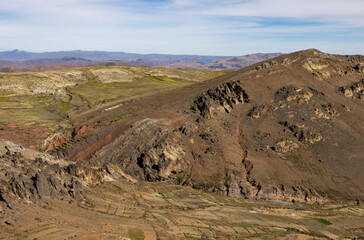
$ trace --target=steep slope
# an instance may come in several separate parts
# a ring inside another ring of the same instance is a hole
[[[119,165],[131,176],[150,181],[159,181],[172,180],[182,184],[231,196],[259,199],[279,199],[299,201],[318,202],[329,200],[341,200],[362,201],[364,197],[363,177],[364,141],[364,122],[363,93],[362,70],[363,56],[339,56],[322,53],[316,50],[308,50],[279,57],[210,81],[161,96],[148,99],[148,106],[153,107],[158,106],[156,111],[165,113],[138,118],[117,139],[94,154],[88,163],[97,165],[109,163]]]

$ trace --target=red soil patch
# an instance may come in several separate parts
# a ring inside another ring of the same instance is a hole
[[[24,145],[31,148],[36,149],[40,149],[44,139],[51,134],[51,132],[48,128],[39,126],[28,126],[12,124],[10,124],[0,128],[0,138],[10,140]]]

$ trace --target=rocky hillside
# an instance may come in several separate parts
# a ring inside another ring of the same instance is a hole
[[[364,113],[362,70],[363,56],[341,56],[325,54],[316,50],[308,50],[283,56],[257,64],[253,66],[196,86],[193,90],[187,89],[171,96],[159,97],[157,101],[173,101],[172,106],[164,103],[160,110],[169,114],[137,121],[112,142],[95,153],[89,162],[97,165],[107,163],[116,164],[133,177],[150,181],[172,181],[197,188],[232,196],[256,199],[280,199],[292,201],[322,202],[332,200],[364,201],[363,177]]]

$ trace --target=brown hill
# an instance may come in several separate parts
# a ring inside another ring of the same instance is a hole
[[[249,198],[297,200],[316,202],[330,199],[363,200],[363,147],[364,142],[363,105],[362,67],[363,56],[342,56],[330,55],[314,50],[309,50],[279,57],[210,81],[195,85],[192,89],[188,88],[145,99],[106,112],[86,123],[99,122],[120,108],[129,109],[137,106],[141,109],[155,109],[153,115],[138,114],[133,120],[100,130],[61,152],[75,162],[84,159],[96,150],[102,148],[86,163],[100,166],[107,164],[119,165],[128,175],[150,181],[159,181],[172,180],[185,185],[233,196],[241,196]],[[114,138],[110,145],[100,148]]]

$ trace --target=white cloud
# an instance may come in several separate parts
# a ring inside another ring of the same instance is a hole
[[[364,0],[304,0],[306,1],[298,0],[256,0],[254,1],[236,1],[232,4],[220,4],[214,7],[210,7],[202,11],[205,14],[225,16],[259,17],[286,18],[304,19],[314,21],[339,22],[362,26],[364,22]]]
[[[82,49],[113,50],[143,52],[224,54],[231,55],[235,50],[242,54],[241,49],[259,49],[259,45],[265,51],[275,51],[279,48],[283,50],[297,46],[303,46],[318,47],[326,38],[327,46],[333,46],[335,42],[343,49],[349,50],[364,41],[364,0],[347,0],[343,1],[333,0],[185,0],[156,1],[138,0],[133,1],[119,0],[0,0],[0,11],[14,16],[0,18],[0,36],[2,40],[2,48],[15,48],[41,51],[45,50]],[[346,33],[353,30],[347,37],[356,43],[345,47],[344,43],[334,39],[328,39],[325,35]],[[300,41],[297,36],[306,35],[310,42]],[[321,40],[315,39],[319,34]],[[272,43],[272,39],[276,39],[276,43]]]

